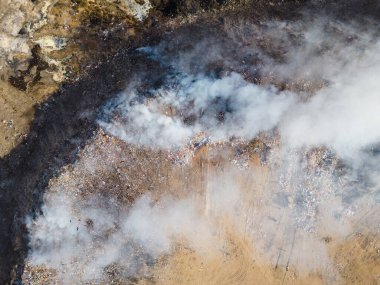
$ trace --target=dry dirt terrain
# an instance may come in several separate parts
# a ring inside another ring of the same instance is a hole
[[[346,1],[144,0],[53,0],[0,0],[0,284],[247,284],[272,285],[337,284],[380,285],[380,224],[379,147],[377,106],[380,89],[377,78],[380,61],[379,21],[380,3],[376,0]]]

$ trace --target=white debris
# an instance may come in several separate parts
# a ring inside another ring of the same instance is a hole
[[[46,37],[38,38],[40,39],[33,41],[38,44],[39,44],[41,48],[45,50],[47,52],[58,50],[60,50],[66,47],[68,39],[59,37],[51,36],[44,36]]]
[[[152,7],[150,1],[148,0],[142,0],[138,1],[132,0],[126,0],[126,4],[127,6],[130,10],[132,14],[136,19],[141,21],[144,20],[149,13],[149,11]]]

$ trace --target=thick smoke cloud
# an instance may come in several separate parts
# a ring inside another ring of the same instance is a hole
[[[330,79],[328,86],[319,91],[308,102],[299,104],[287,114],[282,122],[281,131],[282,137],[293,146],[309,145],[316,146],[324,145],[333,149],[342,157],[348,157],[357,155],[359,151],[379,143],[380,135],[376,130],[380,128],[380,117],[377,112],[380,101],[380,84],[376,77],[380,70],[379,43],[375,43],[365,51],[360,59],[353,57],[350,63],[343,66],[341,72]]]
[[[272,86],[259,86],[245,80],[241,75],[234,73],[219,78],[185,75],[176,77],[176,82],[172,86],[151,90],[153,97],[145,100],[134,89],[122,94],[117,98],[114,110],[123,120],[100,121],[101,125],[109,132],[129,142],[146,146],[165,148],[178,147],[199,132],[206,132],[213,140],[223,140],[233,136],[252,139],[260,132],[278,127],[283,141],[291,147],[313,147],[324,146],[332,149],[344,158],[351,158],[379,141],[380,135],[376,131],[380,125],[380,118],[377,114],[377,107],[380,102],[380,84],[377,79],[380,68],[380,44],[375,40],[363,36],[345,49],[342,42],[333,42],[332,36],[323,37],[323,30],[316,33],[316,27],[306,33],[304,46],[298,50],[289,53],[288,63],[272,67],[280,78],[287,71],[289,76],[301,77],[297,72],[307,70],[306,79],[310,76],[325,81],[324,85],[309,98],[307,94],[297,94],[287,91],[280,91]],[[324,45],[327,50],[327,55],[323,53],[320,57],[315,55]],[[350,28],[346,37],[352,36],[354,30]]]
[[[163,148],[177,147],[187,142],[199,132],[206,132],[215,140],[223,140],[233,136],[241,137],[249,139],[254,137],[261,131],[267,131],[275,127],[279,122],[285,111],[293,104],[294,98],[293,94],[284,92],[280,93],[274,88],[263,88],[245,81],[238,73],[232,73],[231,75],[218,79],[185,77],[173,88],[156,90],[155,98],[151,100],[144,100],[139,103],[135,92],[123,94],[117,99],[115,112],[126,117],[126,122],[112,121],[108,123],[100,123],[107,131],[131,143]],[[189,123],[183,122],[190,119]]]

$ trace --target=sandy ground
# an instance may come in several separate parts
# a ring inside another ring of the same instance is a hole
[[[298,267],[297,264],[292,265],[279,265],[279,259],[287,259],[288,264],[290,258],[297,259],[297,255],[303,256],[299,251],[310,250],[311,244],[305,246],[301,242],[305,242],[302,238],[296,241],[290,249],[283,245],[287,237],[279,235],[272,246],[278,250],[276,263],[268,259],[266,254],[258,251],[255,243],[250,241],[246,234],[240,234],[236,228],[236,224],[232,224],[228,219],[222,221],[219,225],[226,234],[222,239],[226,243],[223,251],[206,253],[200,255],[193,251],[180,245],[176,249],[173,254],[165,258],[153,267],[154,280],[159,284],[290,284],[380,284],[380,255],[379,250],[380,240],[378,231],[373,232],[373,226],[378,222],[379,206],[373,208],[358,222],[360,226],[353,232],[343,238],[332,235],[324,236],[316,236],[315,238],[324,242],[328,251],[329,262],[328,266],[321,266],[309,271]],[[250,170],[261,168],[253,157],[250,166]],[[260,189],[260,184],[265,182],[267,177],[263,177],[258,186],[253,188]],[[199,157],[196,156],[195,169],[202,165],[198,162]],[[243,185],[249,185],[249,181],[241,181]],[[261,196],[259,192],[254,197],[259,200]],[[202,168],[208,167],[203,165],[198,171],[202,172]],[[276,236],[276,231],[270,233]],[[319,258],[317,253],[314,258]],[[203,159],[208,160],[207,155]],[[267,214],[275,215],[273,212]]]

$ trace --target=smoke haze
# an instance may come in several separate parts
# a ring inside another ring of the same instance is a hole
[[[169,68],[162,85],[146,90],[138,79],[103,107],[98,123],[106,133],[134,147],[174,156],[184,151],[191,151],[192,160],[177,171],[174,163],[167,174],[172,180],[158,189],[149,189],[127,205],[111,197],[83,195],[84,187],[66,189],[64,175],[59,177],[44,199],[43,214],[28,223],[31,242],[30,263],[55,269],[62,283],[71,284],[76,277],[82,282],[102,282],[109,267],[116,264],[123,277],[149,276],[149,267],[153,267],[160,258],[173,254],[181,245],[207,258],[221,255],[234,235],[239,235],[258,252],[263,260],[274,267],[295,267],[300,273],[321,272],[328,284],[337,284],[340,277],[337,269],[331,269],[332,263],[324,237],[332,237],[337,241],[342,240],[355,231],[367,209],[377,209],[379,200],[377,145],[380,140],[380,114],[377,109],[380,104],[380,44],[372,29],[365,31],[354,23],[348,24],[323,18],[309,23],[268,22],[259,24],[225,22],[223,28],[229,40],[212,41],[215,35],[202,39],[189,49],[173,51],[174,40],[164,41],[155,47],[145,47],[138,50]],[[90,162],[82,177],[92,176],[102,182],[101,173],[114,172],[116,156],[107,161],[99,157]],[[240,143],[247,144],[258,138],[265,144],[264,150],[255,147],[254,152],[263,155],[253,164]],[[202,154],[202,145],[208,151],[204,161],[196,161]],[[369,220],[373,231],[379,231],[376,221]],[[263,38],[271,42],[266,49],[260,43]],[[81,167],[87,157],[83,154],[76,167]],[[279,254],[279,246],[285,252],[297,252],[286,255]],[[104,149],[115,147],[105,142]],[[281,51],[280,55],[271,53],[273,49]],[[127,181],[134,180],[127,171]],[[206,46],[211,49],[203,55]],[[242,54],[236,56],[236,47]]]

